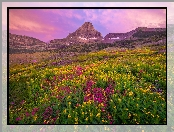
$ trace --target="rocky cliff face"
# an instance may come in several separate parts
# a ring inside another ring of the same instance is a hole
[[[94,29],[93,25],[91,25],[93,24],[89,22],[85,22],[83,25],[74,32],[68,35],[67,38],[68,39],[70,39],[74,37],[77,38],[85,40],[89,40],[92,39],[90,40],[94,39],[101,40],[103,38],[101,34],[101,33]]]
[[[103,38],[100,32],[97,31],[92,24],[93,23],[87,22],[86,22],[74,32],[69,34],[66,38],[62,39],[58,39],[52,40],[50,42],[51,45],[58,44],[63,44],[67,45],[74,44],[92,43],[97,42],[101,42]]]

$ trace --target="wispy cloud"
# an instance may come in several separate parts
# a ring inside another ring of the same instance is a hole
[[[102,9],[100,11],[96,10],[84,10],[85,15],[87,20],[100,23],[104,27],[109,31],[112,32],[125,32],[132,29],[143,26],[144,27],[165,27],[166,21],[166,11],[164,10],[159,9],[155,10],[143,9]]]
[[[62,17],[73,18],[75,18],[81,20],[83,19],[83,16],[79,14],[77,14],[77,10],[79,9],[42,9],[41,11],[49,13],[52,13]]]
[[[101,18],[99,18],[100,16],[96,11],[95,9],[89,9],[91,10],[85,9],[83,11],[85,17],[84,17],[86,21],[96,21]]]
[[[31,34],[35,35],[39,37],[42,36],[42,39],[59,38],[65,38],[68,34],[73,32],[79,27],[86,21],[92,22],[95,28],[102,33],[103,36],[110,32],[126,32],[141,26],[152,27],[165,27],[166,22],[165,21],[165,10],[132,10],[96,9],[41,9],[37,10],[14,10],[10,12],[10,30],[19,34],[23,34],[27,32]],[[154,2],[150,3],[124,2],[88,2],[80,3],[72,2],[68,3],[60,2],[46,2],[41,3],[37,2],[26,2],[22,3],[14,2],[6,2],[2,4],[2,8],[3,16],[2,23],[3,31],[6,26],[7,21],[6,12],[7,6],[19,6],[17,7],[23,6],[28,7],[26,6],[37,7],[63,7],[67,6],[71,7],[75,6],[88,7],[94,6],[95,7],[99,6],[104,7],[140,7],[149,6],[153,7],[158,6],[156,7],[160,7],[168,6],[168,22],[174,24],[174,16],[172,12],[174,8],[174,3],[158,3]]]
[[[37,11],[30,11],[24,10],[18,9],[20,10],[14,9],[10,9],[9,14],[9,29],[12,30],[20,30],[36,32],[41,33],[45,33],[49,31],[53,31],[55,30],[55,26],[54,28],[53,26],[48,24],[44,19],[43,20],[41,15],[40,17],[37,13]]]

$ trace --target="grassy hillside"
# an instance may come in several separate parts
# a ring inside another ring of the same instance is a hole
[[[10,66],[9,85],[9,101],[10,123],[15,124],[166,124],[166,53],[143,48],[144,49],[122,50],[103,50],[95,52],[76,54],[59,54],[55,52],[52,53],[46,57],[48,59],[41,59],[34,63],[15,64]],[[44,56],[44,51],[41,55]]]

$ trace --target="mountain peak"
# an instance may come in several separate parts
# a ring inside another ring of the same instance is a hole
[[[93,24],[90,22],[86,22],[82,25],[87,24]]]
[[[93,24],[90,22],[86,22],[81,26],[92,26],[93,28]]]
[[[69,34],[66,38],[72,40],[76,39],[77,40],[80,42],[91,42],[95,41],[96,42],[100,40],[102,40],[103,37],[102,37],[101,33],[96,30],[91,22],[86,22],[81,26],[74,32]]]
[[[91,24],[93,23],[88,22],[85,22],[81,27],[76,30],[76,32],[85,32],[88,33],[86,32],[97,31],[93,28],[95,27]]]

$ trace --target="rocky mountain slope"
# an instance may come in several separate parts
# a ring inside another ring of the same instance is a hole
[[[165,36],[166,38],[166,28],[155,28],[139,27],[134,30],[131,31],[126,33],[109,33],[104,37],[102,37],[101,33],[96,30],[95,29],[91,22],[85,22],[83,25],[74,32],[69,34],[66,38],[60,39],[55,39],[50,41],[50,48],[56,48],[61,46],[59,45],[66,45],[77,44],[94,43],[112,43],[125,40],[133,40],[142,39],[146,39],[153,36],[157,37],[155,38],[164,37],[162,38],[163,40]]]
[[[134,30],[131,31],[126,33],[108,33],[104,38],[101,33],[95,29],[91,22],[86,22],[74,32],[69,34],[66,38],[60,39],[56,39],[52,40],[48,43],[43,42],[38,39],[26,36],[11,34],[10,32],[9,37],[9,49],[10,53],[23,52],[31,52],[49,50],[74,51],[72,52],[77,51],[77,52],[84,51],[94,51],[102,49],[109,47],[116,47],[121,48],[119,47],[128,48],[134,48],[138,46],[144,46],[153,44],[158,45],[166,45],[166,28],[155,28],[139,27]]]
[[[136,29],[126,33],[110,33],[105,36],[103,42],[106,43],[112,43],[117,41],[126,40],[132,40],[147,38],[152,36],[156,36],[156,37],[160,35],[161,36],[166,36],[166,28],[151,28],[143,27],[140,27],[136,28]]]
[[[103,37],[102,37],[101,33],[96,30],[92,24],[93,23],[87,22],[86,22],[74,32],[69,34],[66,38],[62,39],[55,39],[50,41],[50,46],[52,47],[56,47],[55,43],[56,44],[60,44],[60,45],[62,44],[67,45],[74,44],[78,44],[91,43],[102,42]]]
[[[9,33],[9,52],[12,53],[18,52],[21,51],[19,52],[32,51],[30,52],[35,51],[42,51],[46,49],[46,43],[38,39],[31,37],[19,35]]]

